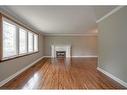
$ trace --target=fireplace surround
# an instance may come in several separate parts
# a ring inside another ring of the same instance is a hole
[[[71,57],[71,45],[51,45],[51,57],[56,58],[54,57],[59,57],[57,56],[58,54],[62,57],[64,54],[64,57]]]

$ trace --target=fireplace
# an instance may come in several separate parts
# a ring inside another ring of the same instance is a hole
[[[62,58],[66,57],[66,51],[56,51],[56,57],[58,58]]]
[[[51,57],[55,58],[56,57],[71,57],[71,45],[52,45],[51,48]]]

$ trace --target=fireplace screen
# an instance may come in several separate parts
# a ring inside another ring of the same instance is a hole
[[[66,57],[66,52],[64,51],[56,51],[56,57]]]

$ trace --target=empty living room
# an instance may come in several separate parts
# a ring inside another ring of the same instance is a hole
[[[65,89],[70,89],[74,90],[78,89],[83,90],[88,89],[92,89],[96,90],[101,89],[120,89],[127,89],[127,46],[126,42],[127,34],[127,7],[125,6],[112,5],[108,6],[72,6],[69,5],[65,6],[60,5],[58,6],[29,5],[19,6],[9,5],[3,6],[1,4],[0,9],[0,90],[40,90],[48,89],[52,90]]]

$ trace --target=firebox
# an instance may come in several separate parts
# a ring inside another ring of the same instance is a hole
[[[66,57],[66,51],[56,51],[56,57],[61,57],[59,58]]]

